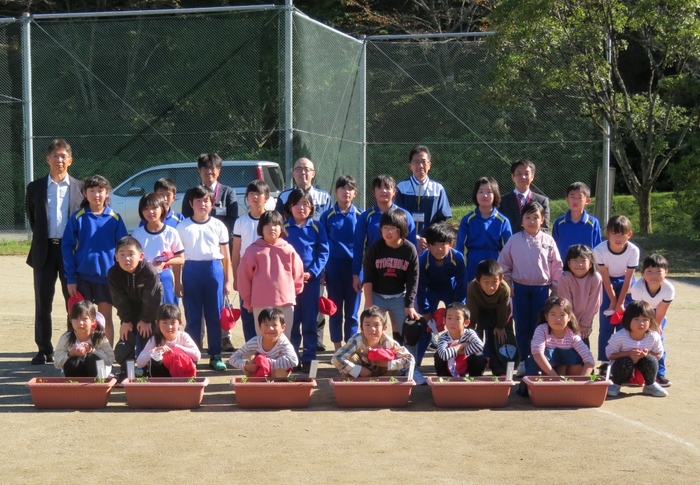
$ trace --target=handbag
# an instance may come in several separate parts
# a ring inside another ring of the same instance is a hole
[[[241,313],[240,309],[233,308],[233,305],[228,298],[229,297],[225,295],[224,304],[220,314],[220,325],[223,331],[229,331],[235,327],[237,321],[240,317]]]

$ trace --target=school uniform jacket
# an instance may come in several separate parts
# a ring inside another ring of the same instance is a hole
[[[329,243],[329,258],[350,260],[353,258],[354,244],[354,236],[357,219],[361,216],[362,212],[352,204],[346,213],[342,212],[337,203],[333,207],[322,214],[319,222],[325,228]]]
[[[48,249],[48,206],[47,191],[49,175],[28,183],[26,191],[26,213],[33,236],[27,260],[27,264],[35,269],[41,269],[45,265]],[[68,192],[68,217],[78,210],[83,199],[82,190],[82,182],[68,175],[70,181]]]
[[[448,200],[447,194],[442,184],[433,180],[426,176],[426,180],[421,183],[412,175],[409,179],[400,182],[396,187],[396,191],[395,200],[396,204],[405,209],[412,214],[417,213],[422,213],[424,218],[423,222],[417,224],[419,236],[424,236],[427,229],[433,224],[443,222],[452,217],[452,213]]]
[[[522,217],[520,213],[518,201],[515,192],[512,191],[502,196],[500,204],[498,208],[501,213],[509,219],[513,234],[520,232],[522,229]],[[530,189],[530,202],[537,202],[544,207],[545,217],[542,226],[542,230],[549,233],[550,221],[550,208],[549,199],[545,196],[536,193]]]
[[[562,260],[565,262],[568,250],[573,244],[584,244],[593,249],[602,242],[601,230],[600,225],[597,219],[584,210],[581,220],[574,224],[571,218],[571,210],[568,210],[566,214],[556,219],[552,228],[552,235],[557,245]]]
[[[456,302],[464,302],[466,295],[466,287],[464,258],[460,252],[451,248],[446,255],[442,266],[437,266],[436,261],[429,249],[423,251],[419,257],[419,280],[416,301],[419,313],[426,313],[429,309],[428,297],[430,293],[440,295],[445,304]]]
[[[455,248],[462,252],[467,265],[466,274],[466,284],[474,279],[477,266],[481,261],[489,259],[497,260],[500,252],[513,234],[509,220],[505,217],[495,208],[488,218],[483,218],[478,208],[463,217],[460,223]]]
[[[328,260],[329,252],[329,246],[326,232],[322,225],[309,218],[303,226],[298,226],[292,217],[284,223],[284,227],[288,234],[286,238],[287,242],[292,246],[300,257],[303,263],[305,272],[309,272],[312,278],[318,278],[325,267]]]

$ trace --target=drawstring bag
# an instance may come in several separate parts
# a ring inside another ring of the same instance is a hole
[[[370,362],[387,361],[393,361],[395,358],[395,352],[391,349],[379,348],[374,349],[369,349],[368,354],[368,359]]]
[[[190,356],[181,349],[177,347],[172,347],[170,352],[164,353],[162,359],[163,364],[168,370],[172,378],[173,377],[196,377],[196,367]]]
[[[226,295],[223,307],[220,314],[220,325],[223,331],[229,331],[235,327],[237,321],[240,317],[241,313],[240,309],[233,308],[233,305],[228,298]]]
[[[325,297],[321,296],[319,299],[319,312],[325,315],[331,316],[335,314],[337,310],[337,305],[331,300]]]
[[[84,300],[85,298],[84,299],[83,295],[79,292],[77,290],[75,295],[70,297],[67,303],[68,310],[69,314],[74,304]]]
[[[624,311],[620,310],[616,312],[610,317],[610,324],[613,325],[617,325],[621,323],[624,313]]]
[[[631,384],[635,384],[639,386],[644,386],[645,384],[645,380],[643,376],[639,370],[635,366],[633,370],[632,376],[631,376],[629,381]]]
[[[449,359],[447,364],[451,375],[454,377],[461,377],[467,374],[468,367],[468,363],[467,358],[465,354],[457,354],[457,356],[453,358]],[[459,344],[459,341],[454,341],[449,344],[449,347]]]
[[[268,377],[271,373],[271,364],[269,358],[262,354],[257,354],[255,358],[252,363],[259,365],[254,377]]]

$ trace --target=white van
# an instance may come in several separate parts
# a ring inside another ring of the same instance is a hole
[[[111,207],[124,218],[127,229],[130,233],[139,226],[141,220],[138,213],[138,205],[142,196],[153,191],[154,184],[158,179],[166,177],[175,181],[177,188],[176,200],[172,203],[172,209],[177,212],[181,212],[181,205],[184,194],[187,190],[201,183],[201,179],[197,168],[197,163],[178,163],[151,167],[132,176],[114,188],[110,195]],[[247,185],[252,181],[257,179],[265,181],[270,188],[270,198],[266,205],[266,209],[274,210],[278,195],[284,188],[284,178],[278,163],[267,161],[223,161],[221,172],[218,180],[223,184],[233,187],[236,191],[239,211],[239,215],[246,214],[248,210],[244,196]]]

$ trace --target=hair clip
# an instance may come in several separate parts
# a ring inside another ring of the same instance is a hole
[[[565,306],[566,302],[566,300],[565,299],[561,299],[560,304],[561,307]]]

